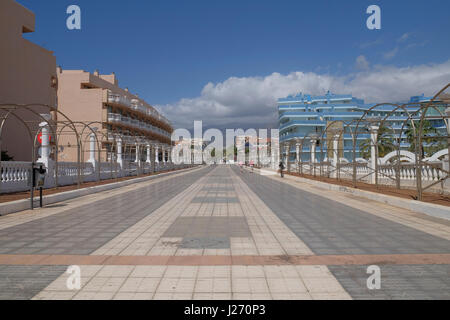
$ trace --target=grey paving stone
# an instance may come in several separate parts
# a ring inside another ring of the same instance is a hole
[[[247,184],[284,223],[317,254],[405,254],[450,253],[450,241],[423,232],[367,213],[320,196],[256,174],[240,174],[241,177]],[[349,294],[355,299],[450,299],[450,266],[446,265],[381,265],[382,283],[381,290],[368,290],[366,282],[368,277],[367,266],[329,266],[330,270]],[[234,168],[235,173],[239,174],[239,169]],[[372,207],[377,203],[371,202]]]
[[[3,266],[0,270],[0,300],[26,300],[30,299],[46,287],[64,272],[67,270],[67,266],[17,266]]]
[[[288,227],[317,254],[374,254],[431,253],[450,253],[450,241],[423,232],[345,205],[309,192],[304,191],[281,182],[256,174],[248,173],[240,175],[238,167],[232,168],[243,180]]]
[[[247,221],[245,217],[210,217],[178,217],[173,223],[164,233],[162,237],[182,237],[183,239],[179,247],[182,248],[191,248],[198,249],[202,248],[209,249],[226,249],[230,248],[230,237],[251,237],[251,233]]]
[[[327,266],[344,288],[354,299],[373,299],[379,297],[383,299],[421,299],[446,300],[450,299],[450,265],[380,265],[381,277],[381,288],[378,290],[369,290],[367,287],[367,280],[370,274],[367,274],[367,266]]]
[[[161,181],[140,189],[124,193],[111,198],[101,200],[54,215],[0,230],[0,254],[90,254],[123,231],[147,216],[178,194],[191,185],[205,174],[209,173],[213,169],[206,167],[200,170],[187,173],[182,176],[169,178],[165,181]]]
[[[211,196],[209,197],[197,197],[193,198],[191,202],[194,203],[238,203],[239,201],[237,197],[217,197]]]
[[[184,237],[179,247],[181,248],[198,249],[230,249],[230,238],[210,237],[197,238],[189,237]]]
[[[250,237],[251,233],[247,221],[245,217],[178,217],[173,223],[164,233],[162,237],[186,237],[201,238],[214,237],[218,238],[241,237]]]

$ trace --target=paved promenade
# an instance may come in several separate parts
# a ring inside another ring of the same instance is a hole
[[[87,196],[33,211],[27,211],[0,218],[0,299],[381,299],[450,299],[450,221],[433,218],[339,192],[328,192],[274,176],[267,177],[231,166],[208,166],[106,192]],[[73,264],[81,269],[81,289],[69,289],[66,282],[71,275],[65,271]],[[379,266],[381,273],[381,288],[370,290],[367,285],[369,265]]]

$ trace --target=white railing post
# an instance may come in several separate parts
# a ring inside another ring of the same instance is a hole
[[[151,163],[151,151],[150,147],[151,148],[149,144],[147,144],[146,148],[147,154],[146,163]]]

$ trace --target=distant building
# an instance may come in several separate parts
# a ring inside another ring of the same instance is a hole
[[[332,133],[334,129],[340,130],[344,129],[344,124],[360,118],[375,104],[365,104],[364,100],[356,98],[351,95],[339,95],[328,92],[325,96],[315,96],[299,94],[295,96],[290,96],[278,100],[280,144],[284,142],[293,142],[290,152],[290,159],[295,160],[296,153],[295,141],[304,141],[302,152],[302,160],[309,161],[312,149],[311,145],[312,137],[322,137],[316,141],[315,160],[324,160],[322,158],[331,157],[331,150],[327,150],[327,145],[331,145]],[[349,125],[339,141],[339,156],[351,160],[353,156],[353,139],[350,129],[356,127],[356,121]],[[404,122],[408,118],[404,109],[397,109],[386,121],[386,126],[393,130],[394,136],[398,137]],[[396,108],[391,105],[383,105],[377,107],[366,115],[367,118],[374,117],[382,119]],[[416,103],[417,107],[407,108],[410,113],[419,110],[420,105],[429,102],[431,98],[422,96],[411,97],[410,103]],[[358,133],[356,153],[356,158],[360,157],[359,143],[369,138],[371,134],[367,133]],[[433,126],[439,130],[445,130],[445,125],[441,119],[431,120]],[[409,145],[404,134],[402,134],[401,148],[407,148]],[[438,111],[430,109],[428,115],[438,115]],[[445,107],[441,105],[439,110],[443,111]],[[323,154],[320,153],[322,143]],[[282,153],[286,154],[284,148]]]
[[[101,131],[101,157],[102,161],[108,160],[117,153],[115,142],[120,137],[123,145],[122,156],[124,160],[134,161],[136,157],[136,150],[134,146],[136,139],[140,139],[169,146],[171,142],[172,125],[162,114],[148,103],[126,89],[120,88],[115,74],[103,75],[98,72],[91,73],[80,70],[63,70],[59,67],[57,72],[59,85],[58,92],[58,110],[73,121],[77,122],[90,123],[91,127]],[[59,144],[63,145],[58,154],[60,161],[77,161],[77,148],[67,148],[67,141],[63,141]],[[146,156],[145,152],[140,152],[140,159],[145,161]],[[65,121],[63,117],[59,115],[59,121]],[[160,153],[162,148],[158,148]],[[158,157],[162,160],[162,156]]]
[[[30,33],[35,31],[35,14],[13,0],[0,0],[0,38],[2,43],[0,53],[0,104],[34,104],[33,110],[39,114],[49,114],[49,109],[37,105],[45,105],[56,107],[57,103],[57,94],[56,59],[53,53],[23,38],[23,33]],[[1,137],[1,150],[7,152],[9,156],[13,156],[15,161],[31,161],[32,141],[29,136],[25,125],[15,117],[11,117],[5,122]],[[33,130],[37,131],[38,125],[43,119],[33,113],[19,110],[15,113],[28,124]],[[2,112],[1,118],[6,113]]]

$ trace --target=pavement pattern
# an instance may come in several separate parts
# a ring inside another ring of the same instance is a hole
[[[331,299],[450,299],[450,225],[448,221],[420,215],[398,208],[337,192],[318,190],[310,186],[274,176],[265,177],[230,165],[203,167],[112,191],[91,195],[33,211],[26,211],[0,218],[0,299],[82,299],[197,299],[276,300]],[[370,265],[379,266],[381,283],[380,289],[369,289],[367,283],[370,275],[367,270]],[[66,272],[69,266],[79,266],[81,288],[71,288],[73,274]]]

